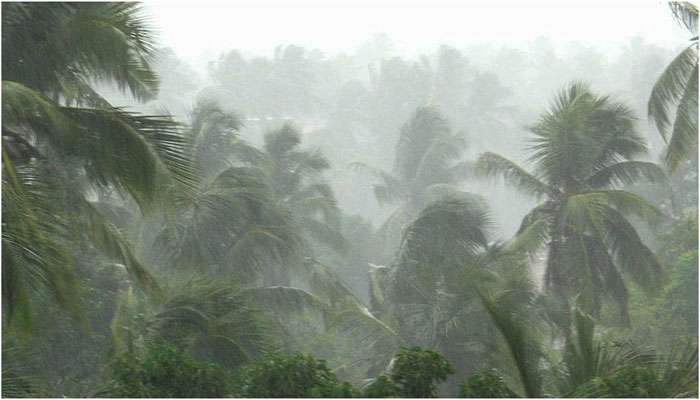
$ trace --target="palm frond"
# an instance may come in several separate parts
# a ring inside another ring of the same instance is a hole
[[[3,112],[8,118],[3,122],[9,127],[30,128],[35,140],[48,142],[59,154],[79,156],[84,161],[83,166],[91,178],[100,185],[112,184],[128,192],[144,207],[152,201],[155,195],[155,184],[161,166],[174,178],[191,188],[194,179],[185,140],[181,137],[174,122],[167,118],[130,114],[117,109],[110,110],[60,107],[39,93],[16,82],[3,81]]]
[[[2,295],[6,310],[5,315],[10,326],[17,325],[21,328],[26,329],[30,328],[32,299],[36,293],[48,293],[58,304],[80,320],[77,298],[77,283],[66,244],[70,235],[66,222],[52,211],[51,204],[53,199],[51,189],[31,167],[17,168],[7,156],[3,142],[2,227],[2,276],[3,282]]]
[[[686,84],[685,90],[679,101],[669,143],[665,156],[665,160],[672,172],[676,170],[681,163],[697,148],[698,136],[698,67],[696,63],[695,68]]]
[[[587,179],[587,183],[594,188],[604,188],[612,186],[622,186],[634,184],[643,178],[652,183],[663,183],[667,180],[665,174],[661,168],[654,163],[630,160],[617,163],[603,168],[597,171]]]
[[[552,189],[537,177],[529,173],[513,162],[495,153],[484,153],[479,158],[477,162],[477,173],[483,176],[490,177],[502,176],[508,183],[514,185],[525,193],[540,198],[552,194]]]
[[[438,201],[425,208],[414,222],[407,228],[402,241],[402,247],[406,249],[405,257],[412,260],[430,260],[434,261],[448,255],[456,257],[473,256],[480,250],[486,247],[488,243],[487,234],[491,221],[482,202],[471,198],[463,198],[461,199],[450,199]]]
[[[93,244],[106,255],[122,262],[126,270],[135,282],[143,291],[152,296],[157,300],[161,300],[162,291],[156,280],[148,270],[137,258],[133,253],[131,245],[117,227],[102,216],[97,210],[94,205],[86,201],[80,196],[75,196],[72,200],[75,207],[84,218],[84,228]]]
[[[689,32],[697,36],[698,32],[698,11],[697,6],[689,2],[681,1],[670,1],[668,4],[676,20],[688,29]]]
[[[674,348],[667,358],[660,372],[660,377],[665,387],[670,389],[666,396],[677,398],[686,398],[698,396],[698,349],[697,344],[686,343],[688,344],[681,344]]]
[[[150,65],[150,59],[154,53],[153,34],[148,23],[141,13],[141,6],[136,3],[57,3],[44,5],[32,4],[3,6],[4,15],[3,24],[6,28],[2,36],[5,53],[3,60],[4,77],[45,93],[59,93],[67,83],[94,80],[106,80],[116,83],[119,88],[129,92],[139,100],[151,99],[157,91],[158,80]]]
[[[536,217],[532,218],[527,223],[524,221],[515,237],[507,244],[507,250],[511,252],[529,254],[527,255],[533,256],[543,247],[549,238],[549,224],[546,217]],[[525,218],[528,218],[532,214],[528,214]]]
[[[527,397],[542,397],[542,380],[538,365],[541,354],[538,341],[530,335],[530,330],[525,322],[518,317],[514,310],[510,309],[510,305],[500,302],[502,295],[488,293],[477,290],[479,296],[492,321],[504,339],[517,369],[521,383]]]
[[[655,254],[644,244],[634,228],[618,211],[608,207],[605,214],[605,224],[607,233],[605,237],[605,241],[615,256],[622,271],[629,274],[630,278],[638,282],[643,288],[650,289],[657,288],[661,281],[661,266]]]
[[[678,104],[683,97],[693,72],[698,64],[697,45],[693,44],[681,52],[666,68],[653,87],[648,104],[648,113],[651,118],[650,121],[654,123],[665,140],[668,138],[668,130],[671,125],[671,115],[672,107]],[[694,95],[697,97],[697,90]]]
[[[234,368],[251,361],[260,358],[274,346],[273,340],[267,332],[269,328],[265,323],[260,312],[251,305],[236,285],[229,282],[215,281],[211,278],[197,278],[174,290],[155,315],[149,319],[148,324],[150,339],[160,339],[165,338],[169,341],[188,345],[193,353],[199,356]]]
[[[571,395],[573,391],[593,379],[609,376],[621,368],[633,365],[652,367],[656,364],[657,358],[654,354],[634,346],[630,343],[614,343],[601,341],[595,338],[595,324],[593,318],[576,307],[573,312],[573,332],[567,337],[564,349],[564,368],[560,371],[561,375],[559,379],[564,381],[560,383],[564,395]]]

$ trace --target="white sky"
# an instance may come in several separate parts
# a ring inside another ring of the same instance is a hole
[[[145,9],[159,33],[160,44],[173,48],[178,55],[196,67],[216,58],[223,50],[240,49],[249,54],[268,55],[278,44],[293,44],[319,49],[330,55],[342,51],[351,51],[375,33],[387,33],[398,51],[407,55],[434,50],[439,44],[448,44],[460,48],[479,43],[507,44],[519,47],[540,36],[546,36],[558,45],[572,41],[614,47],[634,36],[641,36],[645,41],[674,49],[686,42],[688,34],[675,23],[665,2],[652,0],[612,1],[589,0],[585,1],[535,1],[379,0],[268,0],[198,1],[156,0],[147,2]]]

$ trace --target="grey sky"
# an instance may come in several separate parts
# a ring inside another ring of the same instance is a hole
[[[436,46],[444,43],[460,48],[479,43],[506,44],[519,47],[540,36],[546,36],[559,45],[573,41],[613,48],[635,36],[641,36],[645,41],[671,48],[682,46],[688,34],[673,21],[665,1],[518,1],[392,0],[314,0],[282,1],[278,0],[190,1],[150,1],[145,6],[160,34],[161,44],[173,48],[179,56],[196,66],[215,58],[224,50],[237,48],[249,54],[266,55],[278,44],[296,44],[321,50],[331,55],[340,51],[351,51],[375,33],[388,33],[397,51],[407,55],[433,50]]]

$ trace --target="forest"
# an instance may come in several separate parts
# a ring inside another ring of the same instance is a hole
[[[196,68],[160,42],[149,9],[139,2],[2,2],[2,397],[211,398],[333,398],[698,397],[698,6],[687,2],[669,2],[656,18],[675,21],[683,33],[671,49],[635,37],[613,52],[575,41],[563,50],[542,36],[527,47],[440,45],[416,57],[396,52],[389,32],[372,36],[358,48],[331,55],[293,44],[281,44],[266,57],[231,48]]]

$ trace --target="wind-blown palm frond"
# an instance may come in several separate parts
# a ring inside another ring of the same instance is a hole
[[[148,321],[149,339],[165,339],[184,346],[199,357],[218,362],[229,367],[236,367],[259,358],[274,347],[274,340],[266,331],[270,329],[265,324],[261,313],[245,300],[243,293],[230,283],[212,280],[207,278],[190,281],[174,292]]]
[[[659,78],[652,91],[648,107],[649,114],[664,138],[667,138],[668,130],[672,122],[669,114],[671,110],[672,104],[677,104],[685,94],[687,83],[691,77],[692,72],[697,66],[697,52],[696,45],[691,45],[679,54],[667,67]]]
[[[675,19],[684,26],[691,33],[697,35],[698,31],[698,13],[697,6],[689,2],[681,1],[668,2]]]
[[[514,252],[522,252],[533,257],[544,246],[549,238],[549,223],[547,219],[547,215],[538,215],[536,208],[524,218],[520,228],[515,236],[508,244],[508,250]]]
[[[113,81],[121,89],[129,92],[138,99],[150,99],[157,93],[158,80],[150,65],[150,59],[154,53],[153,36],[146,20],[141,14],[141,6],[137,3],[73,3],[31,4],[3,4],[3,63],[4,79],[20,82],[45,93],[59,93],[67,86],[85,85],[93,79]]]
[[[438,260],[439,254],[450,255],[459,258],[470,255],[474,255],[481,249],[485,248],[487,244],[486,233],[490,225],[490,220],[481,202],[473,199],[465,198],[461,199],[451,199],[435,202],[422,211],[418,217],[405,232],[403,242],[407,250],[406,257],[413,260]]]
[[[268,132],[265,136],[263,150],[253,157],[244,157],[243,161],[248,165],[257,168],[261,171],[263,180],[272,191],[272,197],[279,207],[286,210],[294,224],[303,234],[305,238],[325,245],[342,254],[346,251],[348,246],[341,232],[340,219],[341,214],[331,188],[323,179],[322,173],[331,167],[328,161],[321,152],[298,149],[302,141],[300,132],[290,125],[284,125],[280,129]]]
[[[605,377],[613,374],[621,368],[634,365],[648,367],[653,367],[658,361],[658,357],[654,354],[634,346],[630,343],[614,343],[601,341],[595,338],[595,326],[593,318],[578,309],[574,309],[572,313],[573,317],[573,331],[566,339],[563,354],[563,364],[558,376],[560,391],[566,396],[572,395],[574,390],[595,378]]]
[[[603,168],[597,171],[587,179],[587,183],[593,188],[630,185],[641,180],[643,178],[652,183],[664,183],[666,179],[665,172],[657,165],[649,162],[639,161],[623,161]]]
[[[667,396],[677,398],[686,398],[698,396],[698,348],[697,344],[686,344],[676,347],[668,356],[660,372],[660,376],[663,387],[668,388]]]
[[[130,193],[144,207],[155,197],[155,182],[159,174],[159,168],[170,173],[172,177],[191,188],[193,175],[187,152],[185,141],[177,130],[177,125],[167,118],[130,114],[117,109],[93,109],[60,107],[39,93],[19,83],[3,81],[3,113],[6,117],[3,122],[3,129],[31,130],[30,140],[49,143],[55,151],[64,156],[77,156],[84,161],[83,166],[93,182],[103,186],[111,184]]]
[[[113,258],[122,262],[126,270],[132,278],[134,282],[145,292],[153,296],[156,300],[160,300],[162,295],[161,289],[153,276],[147,269],[137,258],[133,253],[131,244],[126,240],[124,236],[114,224],[105,219],[103,215],[98,212],[94,205],[84,200],[83,196],[75,196],[72,200],[76,211],[80,213],[84,218],[83,226],[84,232],[92,243],[97,248],[109,257]]]
[[[164,253],[167,260],[181,267],[214,268],[220,272],[233,273],[248,280],[264,272],[263,266],[270,267],[270,263],[283,264],[300,254],[302,242],[287,212],[279,208],[270,188],[266,185],[263,172],[259,169],[246,167],[230,167],[219,174],[195,196],[190,201],[173,222],[165,226],[154,242],[154,254]]]
[[[391,173],[359,163],[351,164],[357,169],[368,171],[375,176],[378,182],[373,186],[375,197],[380,204],[397,204],[396,208],[382,225],[380,229],[387,248],[392,255],[403,234],[402,230],[430,203],[442,199],[461,195],[457,184],[469,177],[473,170],[472,163],[460,160],[466,146],[465,140],[458,135],[452,133],[446,119],[433,107],[419,107],[402,127],[396,146],[394,164]]]
[[[2,277],[3,281],[2,296],[5,307],[3,314],[11,326],[19,317],[20,327],[27,329],[31,321],[31,298],[38,292],[46,291],[62,307],[67,310],[74,316],[78,317],[76,281],[65,242],[69,232],[65,222],[50,207],[52,200],[50,187],[33,168],[17,168],[7,155],[3,143],[2,226]]]
[[[502,176],[510,184],[514,185],[526,193],[531,194],[539,198],[553,193],[552,189],[535,176],[527,172],[511,161],[499,155],[492,153],[483,153],[477,162],[477,171],[484,176],[489,177]]]
[[[697,32],[698,10],[696,5],[688,2],[681,2],[671,1],[669,5],[676,20],[687,28],[693,36],[691,40],[692,44],[682,51],[667,67],[658,79],[652,90],[648,104],[648,115],[666,141],[671,127],[669,145],[666,152],[665,160],[671,171],[675,171],[681,163],[697,146],[697,132],[698,88],[697,84],[698,66],[698,41]],[[675,120],[671,122],[671,114],[675,107]]]
[[[629,276],[645,288],[650,289],[657,288],[661,280],[661,274],[662,268],[655,254],[644,244],[634,228],[620,213],[613,209],[607,208],[606,217],[606,229],[608,233],[605,238],[605,242],[616,258],[617,262],[620,266],[621,270],[629,274]]]
[[[192,112],[189,133],[189,140],[192,146],[192,156],[203,176],[209,177],[217,174],[227,167],[233,154],[242,154],[244,150],[251,147],[238,138],[238,130],[243,126],[238,116],[231,112],[225,112],[218,103],[208,100],[200,100]]]
[[[539,360],[542,355],[538,340],[530,335],[534,332],[518,315],[507,301],[507,293],[492,294],[476,290],[492,321],[504,339],[517,370],[526,397],[542,397],[542,380],[539,369]]]
[[[665,158],[666,162],[673,170],[697,148],[698,136],[698,67],[697,63],[686,85],[685,91],[679,102],[673,127]]]

